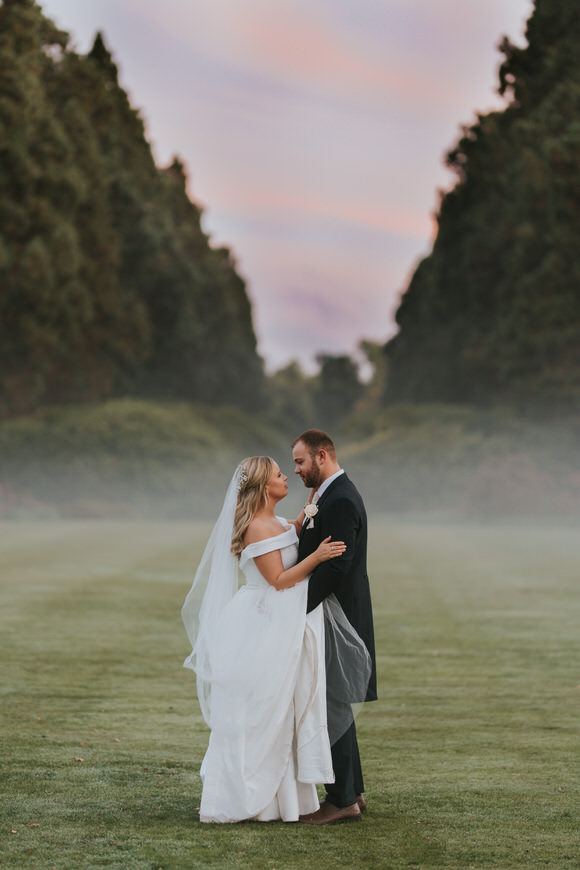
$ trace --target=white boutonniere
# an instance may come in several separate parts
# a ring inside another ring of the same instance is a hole
[[[314,518],[318,512],[318,505],[311,503],[305,505],[304,510],[306,517],[310,520],[306,528],[311,529],[314,527]]]

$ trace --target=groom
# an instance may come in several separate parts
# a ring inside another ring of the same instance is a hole
[[[309,582],[307,611],[311,611],[331,593],[335,594],[347,618],[364,642],[372,659],[372,670],[365,700],[376,700],[376,671],[372,609],[366,564],[367,522],[365,507],[359,492],[338,464],[334,445],[327,433],[311,428],[300,435],[292,444],[295,471],[301,478],[305,486],[317,490],[313,500],[317,509],[313,522],[304,522],[300,535],[298,559],[302,560],[316,549],[322,540],[330,534],[334,540],[343,540],[348,547],[341,557],[320,564],[311,575]],[[331,746],[335,782],[326,786],[326,799],[317,813],[301,817],[301,821],[313,824],[332,824],[338,822],[359,820],[366,806],[363,795],[364,787],[354,721],[349,730]]]

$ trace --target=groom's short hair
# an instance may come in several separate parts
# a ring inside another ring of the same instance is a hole
[[[293,449],[298,442],[304,443],[310,455],[313,456],[321,449],[325,449],[332,459],[336,460],[336,452],[334,443],[328,434],[322,430],[318,429],[308,429],[296,438],[291,445]]]

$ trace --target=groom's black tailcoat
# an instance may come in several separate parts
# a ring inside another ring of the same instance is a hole
[[[346,616],[365,644],[372,660],[372,671],[365,700],[370,701],[377,698],[374,632],[370,590],[366,564],[367,552],[367,518],[362,496],[344,472],[330,484],[318,501],[318,513],[314,516],[313,528],[308,528],[310,521],[306,521],[300,533],[298,559],[302,560],[316,549],[322,540],[331,535],[333,540],[343,540],[347,548],[343,555],[320,564],[312,574],[309,581],[307,610],[311,611],[329,595],[334,592]]]

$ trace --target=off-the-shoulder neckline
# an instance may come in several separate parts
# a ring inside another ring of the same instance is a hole
[[[240,560],[246,551],[252,547],[259,545],[266,541],[272,541],[284,535],[288,534],[288,532],[292,531],[296,532],[294,524],[281,517],[277,517],[275,518],[287,526],[285,530],[275,535],[266,537],[246,545],[240,554]]]

